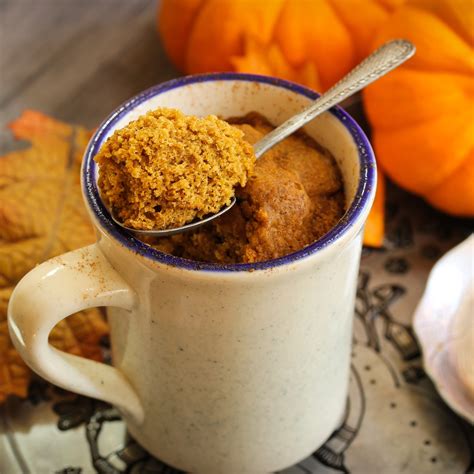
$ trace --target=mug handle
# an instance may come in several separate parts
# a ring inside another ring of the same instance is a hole
[[[49,344],[48,339],[50,332],[59,321],[76,312],[98,306],[113,306],[130,310],[137,304],[137,295],[113,268],[99,249],[97,243],[46,261],[31,271],[18,283],[11,296],[8,309],[8,323],[11,338],[16,348],[29,367],[48,381],[63,388],[77,393],[109,402],[117,407],[139,424],[143,421],[144,415],[142,404],[136,392],[122,372],[114,367],[60,351]]]

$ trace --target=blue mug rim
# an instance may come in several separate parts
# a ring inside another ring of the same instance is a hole
[[[332,107],[329,112],[338,119],[351,135],[357,147],[360,165],[359,182],[355,197],[342,219],[326,234],[322,238],[295,252],[275,259],[253,263],[223,264],[200,262],[170,255],[160,251],[144,243],[114,223],[109,212],[101,200],[96,180],[97,168],[93,159],[99,150],[107,133],[120,119],[132,109],[151,98],[171,90],[191,84],[212,81],[244,81],[268,84],[290,90],[313,100],[319,97],[319,94],[304,86],[287,80],[262,75],[225,72],[227,73],[214,73],[185,76],[156,85],[136,95],[123,103],[104,120],[95,132],[86,148],[82,168],[82,190],[87,203],[94,213],[103,230],[131,251],[155,262],[188,270],[219,272],[245,272],[269,269],[295,262],[324,249],[347,233],[370,202],[370,197],[376,181],[376,167],[374,153],[367,137],[355,120],[339,106]]]

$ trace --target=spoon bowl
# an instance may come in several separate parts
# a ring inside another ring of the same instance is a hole
[[[237,200],[234,195],[229,204],[220,209],[217,213],[208,216],[196,221],[186,224],[183,226],[168,229],[158,230],[151,229],[151,230],[134,229],[126,226],[119,221],[111,214],[112,220],[121,227],[137,235],[155,237],[165,237],[195,229],[205,224],[222,215],[229,210],[235,205]]]

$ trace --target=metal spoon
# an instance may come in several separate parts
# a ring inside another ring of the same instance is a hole
[[[254,145],[254,152],[257,159],[261,157],[264,153],[298,129],[302,127],[316,117],[389,72],[403,63],[415,53],[415,47],[410,41],[399,39],[386,43],[366,58],[331,88],[301,112],[293,116],[264,137]],[[234,196],[229,205],[224,207],[218,212],[207,217],[176,228],[160,230],[143,230],[126,227],[112,216],[113,221],[121,227],[135,234],[157,237],[163,237],[194,229],[209,222],[227,212],[237,202]]]

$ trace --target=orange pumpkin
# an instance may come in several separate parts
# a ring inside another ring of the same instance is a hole
[[[387,18],[395,6],[401,4],[405,0],[162,0],[158,15],[158,25],[165,49],[176,66],[185,73],[195,73],[232,70],[239,72],[249,72],[273,75],[300,82],[319,91],[327,89],[367,54],[377,29]]]
[[[369,53],[377,30],[387,19],[392,11],[406,0],[162,0],[157,21],[165,49],[176,66],[185,73],[196,73],[228,70],[272,75],[299,82],[319,91],[324,91]],[[379,173],[379,184],[375,202],[367,224],[364,240],[367,245],[382,246],[384,231],[384,177]]]
[[[403,66],[372,85],[364,93],[364,103],[373,131],[372,139],[379,164],[394,181],[409,190],[422,196],[434,206],[449,213],[462,216],[474,216],[474,28],[474,3],[470,0],[411,0],[394,13],[377,35],[375,46],[395,37],[405,37],[417,45],[417,54]]]

